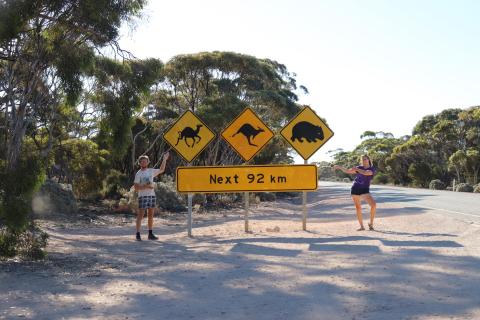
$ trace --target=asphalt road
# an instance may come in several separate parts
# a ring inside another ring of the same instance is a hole
[[[480,219],[480,194],[476,193],[469,193],[446,191],[411,188],[376,185],[371,186],[371,193],[378,203],[397,203],[404,204],[408,203],[409,206],[415,206],[421,208],[437,210],[436,211],[455,216],[460,219]],[[324,188],[342,190],[349,194],[352,183],[346,183],[319,181],[319,187]]]

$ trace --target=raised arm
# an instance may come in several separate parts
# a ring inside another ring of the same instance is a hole
[[[166,163],[169,158],[170,155],[168,151],[167,151],[163,157],[162,162],[158,171],[155,172],[154,177],[164,173],[165,171]]]
[[[333,170],[340,170],[345,173],[348,174],[353,174],[357,173],[357,170],[359,170],[355,168],[351,168],[349,169],[345,168],[342,166],[338,165],[334,165],[333,168]]]

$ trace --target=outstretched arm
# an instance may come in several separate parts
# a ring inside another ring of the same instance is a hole
[[[373,171],[371,170],[365,170],[356,168],[356,172],[363,175],[369,176],[373,175]]]
[[[348,174],[353,174],[357,173],[358,169],[354,168],[352,168],[348,169],[343,167],[344,166],[334,165],[333,168],[333,170],[340,170],[345,173]]]
[[[169,152],[167,151],[163,157],[162,162],[159,169],[155,174],[154,177],[156,176],[164,173],[166,165],[166,163],[170,156]]]

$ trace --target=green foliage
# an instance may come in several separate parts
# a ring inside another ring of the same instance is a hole
[[[177,193],[175,183],[171,177],[167,176],[162,176],[162,181],[156,183],[155,191],[157,199],[157,204],[161,209],[172,212],[180,212],[186,210],[185,201],[180,194]]]
[[[38,227],[32,224],[22,232],[7,230],[0,230],[0,257],[12,257],[19,256],[25,259],[32,260],[38,260],[43,259],[46,255],[44,250],[47,244],[48,238],[48,234],[39,229]]]
[[[372,180],[372,183],[375,184],[387,184],[389,183],[389,179],[388,175],[381,172],[377,172],[379,173],[376,173]]]
[[[17,247],[17,238],[18,238],[14,233],[5,231],[6,230],[0,230],[0,257],[12,257],[16,256],[17,252],[16,245]]]
[[[109,153],[105,150],[101,150],[96,143],[90,140],[76,139],[71,139],[64,142],[55,152],[55,162],[64,168],[72,184],[73,190],[77,197],[83,197],[95,195],[101,190],[105,176],[108,171],[109,164],[107,160]]]
[[[38,190],[45,179],[45,174],[43,161],[33,154],[29,153],[24,153],[14,171],[7,172],[4,168],[0,174],[0,202],[1,206],[0,211],[0,218],[3,218],[8,229],[16,232],[20,232],[24,231],[28,223],[28,218],[31,213],[31,203],[34,192]]]
[[[107,198],[114,199],[120,199],[123,193],[131,187],[132,182],[129,176],[120,172],[120,171],[112,169],[105,178],[103,182],[103,188],[102,195]]]
[[[426,163],[421,162],[417,163],[411,163],[409,166],[408,170],[408,174],[409,178],[413,181],[414,185],[423,187],[427,187],[431,176],[431,169],[429,165]]]
[[[332,164],[329,162],[324,161],[317,163],[318,171],[318,179],[321,180],[327,181],[334,180],[336,176],[334,171],[332,169]]]
[[[434,190],[444,190],[446,189],[446,185],[441,180],[437,179],[433,180],[432,180],[429,185],[429,189]]]
[[[134,112],[139,111],[143,104],[143,100],[149,93],[149,88],[156,82],[160,81],[162,77],[161,72],[163,65],[159,59],[134,60],[121,63],[121,62],[106,58],[97,58],[96,61],[94,75],[98,82],[95,91],[95,95],[94,99],[95,103],[101,105],[104,112],[104,116],[101,120],[99,140],[105,148],[112,150],[112,156],[116,159],[121,159],[126,153],[131,142],[131,129],[134,124],[132,116]]]

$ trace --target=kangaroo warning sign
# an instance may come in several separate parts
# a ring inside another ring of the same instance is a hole
[[[248,107],[228,125],[221,134],[222,136],[245,161],[248,161],[254,157],[272,138],[274,134],[253,111],[252,109]]]
[[[216,136],[214,132],[207,127],[205,123],[200,120],[194,113],[186,110],[168,130],[166,130],[163,136],[164,140],[184,158],[188,162],[193,161],[206,147]]]
[[[316,191],[318,179],[316,165],[242,165],[240,166],[223,166],[187,167],[178,167],[176,172],[177,192],[202,193],[239,192],[270,191],[270,192],[287,191]]]
[[[280,132],[286,141],[301,155],[304,160],[307,160],[335,134],[310,107],[306,107],[296,115]]]

